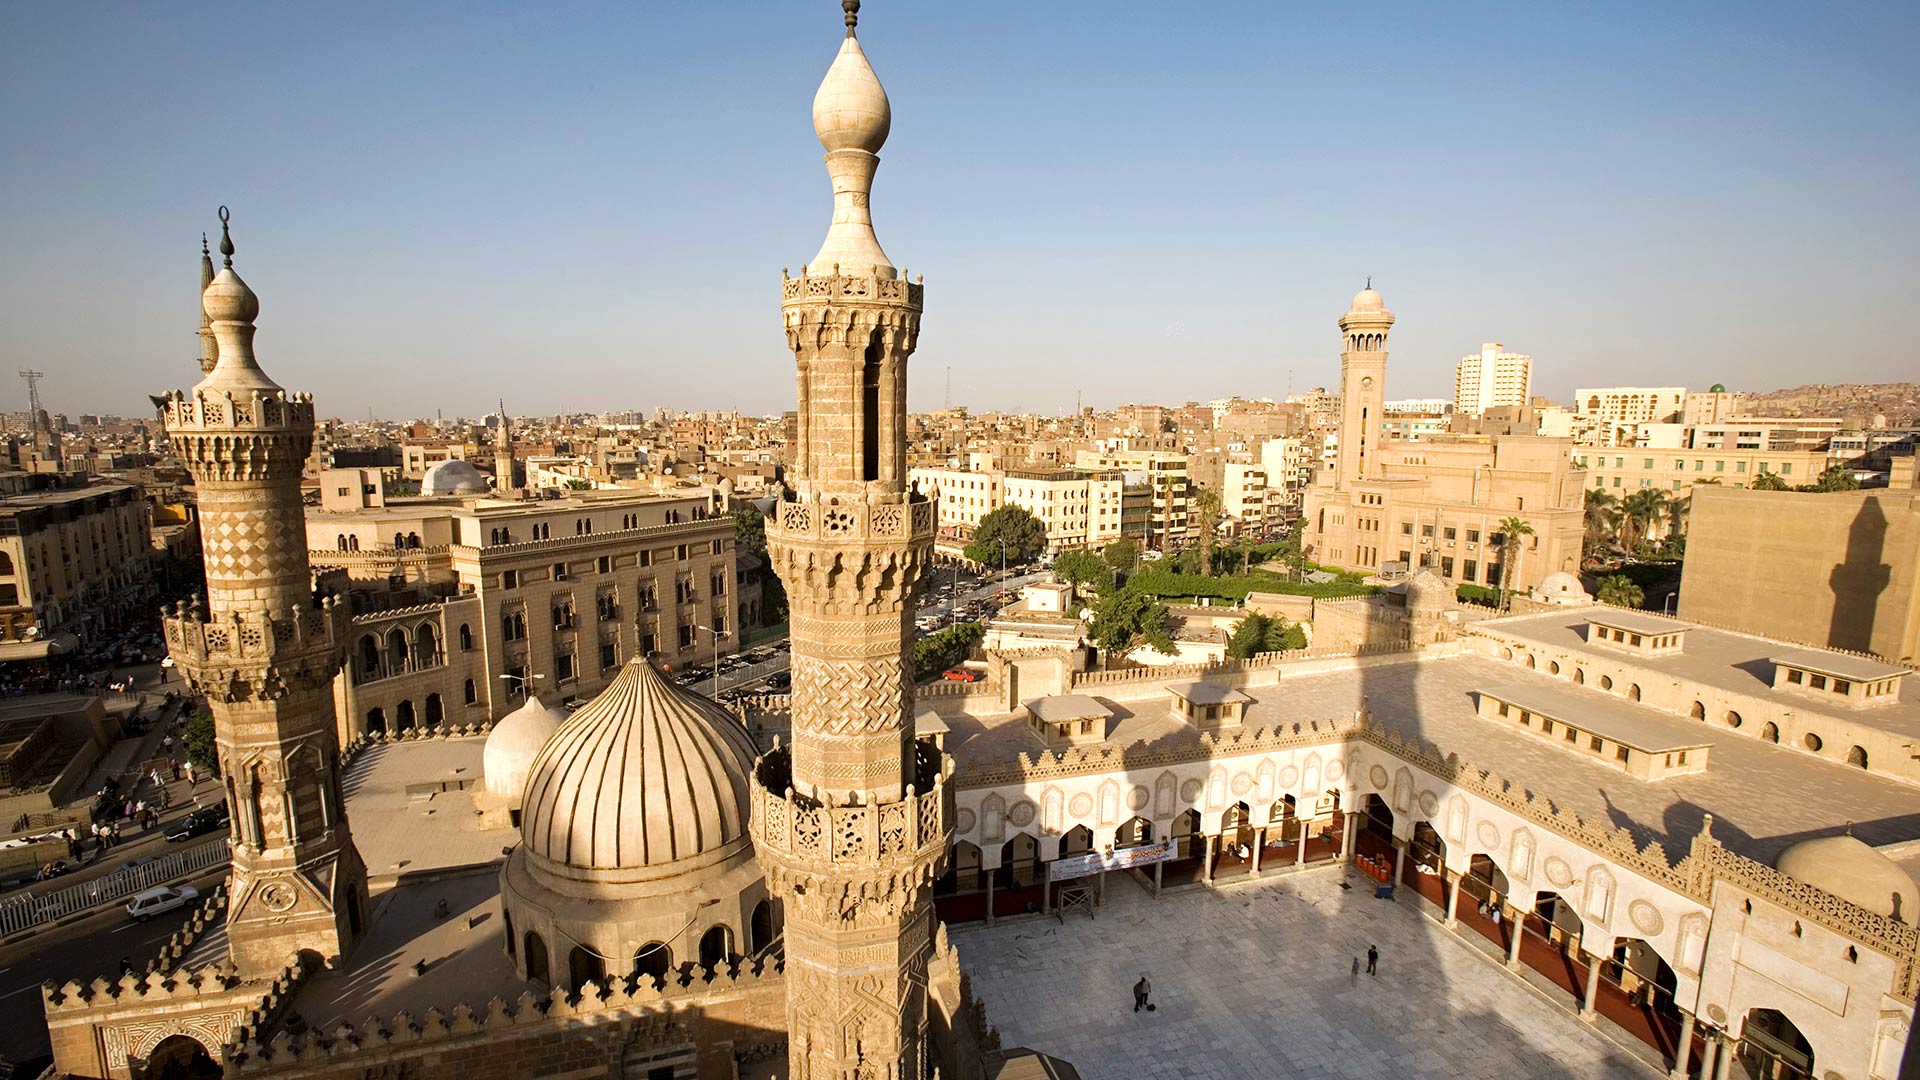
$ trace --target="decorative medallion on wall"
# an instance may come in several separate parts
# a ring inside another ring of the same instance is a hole
[[[1182,801],[1189,804],[1196,803],[1203,789],[1203,782],[1197,778],[1185,780],[1179,787],[1179,794]]]
[[[976,822],[976,812],[970,808],[963,807],[956,810],[955,821],[956,831],[963,834],[971,832]]]
[[[1544,863],[1543,869],[1548,881],[1558,888],[1566,888],[1574,879],[1574,874],[1570,865],[1562,858],[1558,856],[1549,856]]]
[[[1069,805],[1069,814],[1075,818],[1087,818],[1093,810],[1093,798],[1089,793],[1081,792],[1072,796]]]
[[[1390,774],[1382,764],[1373,764],[1369,771],[1369,778],[1372,785],[1375,789],[1385,790],[1389,782]]]
[[[1282,788],[1292,788],[1297,782],[1299,778],[1299,770],[1297,766],[1290,764],[1282,767],[1279,772],[1279,783]]]
[[[1437,795],[1430,791],[1423,791],[1418,794],[1418,802],[1423,816],[1430,820],[1437,814],[1439,804]]]
[[[1724,1025],[1727,1019],[1727,1015],[1724,1008],[1718,1004],[1710,1004],[1706,1010],[1709,1020],[1716,1024]]]
[[[1664,920],[1658,908],[1646,899],[1636,899],[1629,906],[1629,918],[1635,928],[1648,937],[1658,936],[1664,928]]]
[[[262,904],[270,910],[277,912],[285,912],[294,907],[298,900],[297,891],[290,885],[284,882],[274,881],[263,886],[258,895]]]
[[[1345,762],[1337,757],[1328,760],[1325,766],[1325,775],[1328,782],[1338,782],[1345,774]]]
[[[1237,773],[1232,778],[1230,785],[1232,791],[1236,796],[1245,795],[1253,786],[1253,778],[1245,773]]]
[[[1147,787],[1143,785],[1135,785],[1128,797],[1128,805],[1131,810],[1137,812],[1146,808],[1150,800],[1150,793]]]
[[[1477,824],[1476,833],[1480,844],[1490,851],[1497,850],[1501,840],[1500,830],[1492,822],[1483,820]]]
[[[1008,809],[1007,820],[1016,827],[1025,827],[1033,822],[1037,813],[1037,809],[1031,801],[1023,799]]]

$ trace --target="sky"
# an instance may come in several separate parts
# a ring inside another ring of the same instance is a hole
[[[1726,385],[1738,389],[1920,378],[1911,330],[1919,288],[1920,4],[1331,4],[1136,2],[946,3],[868,0],[859,34],[894,108],[872,204],[878,235],[895,264],[927,279],[926,313],[910,377],[910,406],[1064,412],[1074,407],[1283,395],[1338,383],[1339,316],[1370,275],[1394,314],[1388,397],[1451,396],[1453,363],[1489,340],[1534,356],[1535,393],[1567,399],[1576,385]],[[775,412],[793,407],[793,366],[780,329],[778,275],[813,256],[831,218],[830,188],[810,121],[811,98],[843,34],[837,1],[682,2],[670,4],[8,4],[0,7],[0,340],[13,365],[41,369],[50,410],[146,415],[146,395],[197,381],[198,241],[231,206],[239,271],[261,297],[257,355],[282,385],[314,392],[323,416],[477,416],[503,397],[514,414],[664,407]],[[24,408],[25,386],[8,379],[0,409]]]

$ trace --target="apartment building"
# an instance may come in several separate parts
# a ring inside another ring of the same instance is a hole
[[[1478,415],[1498,406],[1526,406],[1531,400],[1531,356],[1506,352],[1501,342],[1483,342],[1481,352],[1464,357],[1457,363],[1454,403],[1455,412]]]
[[[1183,454],[1151,449],[1110,448],[1076,451],[1074,469],[1084,472],[1119,470],[1127,474],[1127,483],[1143,483],[1150,487],[1153,501],[1144,542],[1149,549],[1169,549],[1182,547],[1196,540],[1198,527],[1190,512],[1190,498],[1193,485],[1187,457]]]
[[[38,659],[73,648],[80,637],[106,628],[136,605],[150,605],[156,593],[152,575],[151,510],[142,488],[131,483],[89,481],[76,474],[8,473],[0,479],[0,585],[0,659]]]
[[[946,466],[915,467],[909,470],[909,482],[923,491],[938,490],[938,547],[946,554],[959,555],[986,514],[1008,505],[1021,506],[1045,525],[1049,553],[1104,545],[1122,534],[1124,475],[1118,470],[1043,469],[982,467],[994,460],[991,455],[975,456],[968,467]]]
[[[1694,485],[1704,483],[1746,488],[1763,473],[1777,474],[1790,485],[1811,483],[1827,467],[1827,451],[1657,448],[1617,448],[1576,449],[1573,459],[1575,467],[1587,470],[1588,486],[1620,495],[1647,488],[1662,488],[1677,497],[1689,497]]]

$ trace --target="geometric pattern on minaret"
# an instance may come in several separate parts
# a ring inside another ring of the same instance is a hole
[[[833,187],[835,215],[819,254],[795,277],[782,273],[782,316],[797,371],[798,433],[793,482],[765,523],[769,555],[789,594],[792,649],[791,735],[756,764],[751,830],[769,888],[784,903],[789,1062],[791,1080],[919,1079],[927,1024],[926,976],[935,927],[930,890],[947,854],[952,818],[946,759],[913,737],[910,647],[914,593],[930,566],[935,506],[906,485],[906,374],[919,329],[923,292],[890,264],[873,231],[868,197],[890,122],[890,105],[854,34],[858,0],[845,0],[847,35],[815,98],[813,116]]]
[[[1388,331],[1395,317],[1385,309],[1381,295],[1371,288],[1370,278],[1365,288],[1355,296],[1349,311],[1338,320],[1344,338],[1341,362],[1342,415],[1336,456],[1335,489],[1345,490],[1357,480],[1380,478],[1383,464],[1378,449],[1383,417]]]
[[[253,341],[259,301],[232,268],[233,247],[224,206],[221,211],[224,266],[203,292],[203,310],[217,345],[217,362],[198,385],[166,396],[166,424],[172,445],[194,478],[208,589],[204,603],[177,606],[163,618],[169,651],[192,688],[206,694],[214,717],[219,762],[231,817],[232,858],[227,928],[230,956],[241,977],[271,977],[296,953],[313,953],[328,961],[346,954],[365,930],[367,906],[366,873],[349,831],[342,795],[332,685],[343,661],[348,609],[334,598],[315,602],[306,548],[300,480],[315,434],[311,395],[290,394],[269,379],[254,360]]]

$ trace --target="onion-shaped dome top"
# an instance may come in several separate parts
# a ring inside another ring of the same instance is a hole
[[[260,308],[257,296],[229,265],[221,270],[203,292],[203,313],[212,322],[226,321],[252,323],[257,320]]]
[[[523,800],[522,844],[538,867],[589,880],[636,880],[681,873],[724,858],[747,844],[750,771],[757,752],[744,728],[732,715],[705,698],[677,686],[646,661],[635,658],[594,701],[575,712],[547,742],[533,764]]]
[[[1592,600],[1591,596],[1583,587],[1578,577],[1569,572],[1561,571],[1547,575],[1534,589],[1531,594],[1535,600],[1566,604],[1582,603]]]
[[[891,115],[888,97],[855,37],[850,31],[818,89],[813,104],[813,121],[817,136],[826,150],[856,149],[877,154],[884,144],[890,131]]]
[[[1409,610],[1427,610],[1444,609],[1456,599],[1456,589],[1430,568],[1423,567],[1411,577],[1406,586],[1406,602]]]
[[[436,496],[487,493],[490,489],[488,482],[475,466],[464,460],[453,459],[437,463],[426,471],[421,484],[421,495]]]
[[[1804,840],[1789,847],[1779,855],[1775,867],[1785,874],[1872,911],[1912,924],[1915,920],[1915,904],[1920,891],[1913,878],[1888,857],[1850,834]]]
[[[564,712],[549,707],[536,695],[530,695],[522,706],[497,722],[489,733],[483,749],[483,778],[486,791],[507,800],[512,805],[519,805],[534,760],[547,741],[567,718]]]

